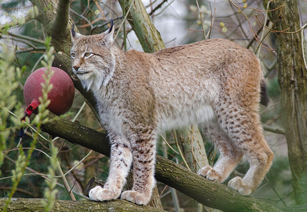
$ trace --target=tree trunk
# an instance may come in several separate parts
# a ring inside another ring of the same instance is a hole
[[[177,135],[183,155],[192,172],[197,173],[198,170],[203,167],[207,165],[209,165],[203,139],[198,129],[198,125],[193,125],[191,126],[186,128],[182,130],[182,134]]]
[[[83,211],[98,212],[104,211],[117,212],[162,212],[163,210],[146,206],[141,206],[122,200],[118,200],[102,202],[89,201],[87,200],[82,201],[62,200],[56,200],[52,211],[65,212],[85,212]],[[42,202],[44,199],[19,198],[18,198],[14,198],[8,208],[7,212],[25,212],[44,211],[44,208]],[[0,205],[4,205],[7,198],[2,198],[4,199],[0,199]]]
[[[186,161],[191,171],[195,173],[201,168],[209,164],[203,139],[199,131],[198,127],[199,126],[195,124],[182,130],[182,134],[178,135],[181,149]],[[205,209],[203,205],[202,205],[196,202],[195,201],[198,212],[204,211],[204,210],[208,212],[218,212],[219,210],[214,209],[206,207]]]
[[[295,32],[300,29],[299,12],[296,0],[289,1],[281,0],[277,0],[270,3],[270,9],[275,9],[281,6],[281,8],[269,13],[271,20],[274,24],[274,30],[276,30],[276,49],[278,57],[279,75],[279,82],[281,89],[281,97],[282,115],[288,148],[289,161],[292,174],[292,182],[297,205],[306,203],[307,197],[307,113],[307,72],[304,63],[302,43],[300,32]],[[264,1],[265,6],[268,1]]]

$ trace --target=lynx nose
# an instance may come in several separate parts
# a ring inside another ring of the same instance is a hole
[[[73,66],[74,70],[77,72],[78,72],[79,66]]]

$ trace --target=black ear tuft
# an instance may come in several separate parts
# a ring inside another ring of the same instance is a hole
[[[108,32],[109,33],[112,31],[113,27],[113,19],[111,19],[111,26]]]
[[[73,23],[71,31],[72,37],[75,37],[76,33],[74,29],[75,25],[75,23]]]

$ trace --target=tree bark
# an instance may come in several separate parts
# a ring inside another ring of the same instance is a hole
[[[95,212],[107,211],[112,212],[142,212],[146,211],[151,212],[160,212],[165,211],[159,209],[146,206],[141,206],[122,200],[118,200],[102,202],[89,201],[87,200],[82,201],[62,200],[56,200],[52,211],[57,212],[55,211],[62,212],[82,212],[86,211]],[[14,198],[8,208],[7,212],[25,212],[44,211],[44,208],[42,204],[43,199],[19,198]],[[4,205],[7,198],[2,198],[0,201],[0,205]]]
[[[281,89],[281,97],[282,115],[288,148],[289,161],[292,174],[292,182],[297,205],[306,203],[307,197],[307,113],[307,72],[304,63],[302,43],[300,32],[295,32],[300,29],[300,21],[298,8],[296,0],[289,1],[283,0],[277,0],[270,3],[270,9],[272,10],[280,7],[280,8],[269,13],[271,21],[274,23],[274,30],[276,30],[276,49],[278,57],[279,77],[279,82]],[[263,2],[266,6],[268,1],[267,0]]]

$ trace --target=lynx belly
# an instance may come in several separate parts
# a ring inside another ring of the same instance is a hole
[[[163,114],[161,117],[159,124],[159,130],[161,131],[178,128],[181,128],[188,125],[206,123],[215,117],[214,111],[210,105],[203,105],[203,106],[196,108],[193,110],[187,110],[174,112],[171,116]]]

